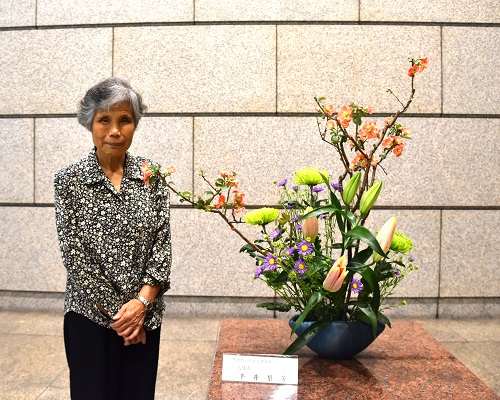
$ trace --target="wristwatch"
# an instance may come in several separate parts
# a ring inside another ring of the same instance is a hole
[[[141,302],[142,302],[146,309],[146,311],[150,311],[152,309],[153,305],[152,303],[147,300],[147,299],[140,295],[139,295],[135,298],[137,299]]]

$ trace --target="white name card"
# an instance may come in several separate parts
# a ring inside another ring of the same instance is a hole
[[[298,355],[264,355],[254,354],[256,355],[223,353],[222,377],[222,381],[246,382],[275,384],[292,385],[298,385]]]

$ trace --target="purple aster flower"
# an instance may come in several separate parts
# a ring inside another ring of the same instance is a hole
[[[286,247],[283,251],[284,254],[289,256],[291,257],[292,255],[293,257],[294,249],[289,247],[287,249]]]
[[[269,235],[269,237],[272,239],[276,239],[274,238],[278,237],[281,232],[281,230],[279,229],[275,229],[277,230],[273,230]]]
[[[331,217],[331,213],[324,213],[326,214],[322,214],[317,217],[321,220],[322,220],[326,219],[330,217]]]
[[[293,209],[293,206],[291,204],[287,203],[286,206],[287,209]]]
[[[288,183],[288,179],[285,178],[285,179],[278,183],[277,185],[278,187],[282,187],[286,185]]]
[[[255,279],[256,278],[260,276],[265,269],[264,266],[260,266],[255,270],[254,275]]]
[[[304,261],[300,258],[299,258],[294,267],[294,270],[299,274],[305,274],[306,270],[307,270],[307,266]]]
[[[292,187],[292,190],[297,191],[299,190],[299,186],[297,185],[296,185]]]
[[[321,192],[325,189],[324,188],[319,186],[316,186],[312,188],[312,192],[317,193]]]
[[[331,183],[332,190],[333,189],[339,191],[340,191],[340,185],[337,183]]]
[[[266,257],[265,261],[264,262],[264,268],[268,270],[272,271],[276,268],[277,260],[275,255],[271,253],[269,253]]]
[[[352,279],[350,283],[350,286],[353,292],[353,293],[358,294],[363,288],[363,286],[360,280],[356,279]]]
[[[290,223],[294,223],[298,221],[300,218],[300,216],[297,216],[293,218],[290,220]]]
[[[297,250],[300,255],[308,255],[312,253],[313,249],[313,248],[312,244],[305,240],[301,241],[296,247]]]
[[[393,265],[391,265],[391,269],[393,272],[395,276],[400,276],[401,273],[399,269],[398,269]]]
[[[296,231],[298,231],[302,230],[302,226],[300,224],[295,226]]]

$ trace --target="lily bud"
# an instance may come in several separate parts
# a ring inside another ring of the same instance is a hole
[[[318,218],[316,217],[310,217],[312,218],[305,219],[302,223],[302,231],[305,239],[313,243],[316,238],[318,234]]]
[[[302,223],[302,232],[304,236],[304,238],[312,243],[313,243],[316,238],[318,234],[318,218],[316,217],[306,218]],[[308,207],[306,210],[306,214],[311,211],[312,211],[312,207]]]
[[[395,232],[396,226],[396,217],[391,217],[382,227],[376,237],[376,238],[385,254],[389,250]],[[380,261],[383,257],[381,255],[374,251],[373,256],[373,260],[376,262]]]
[[[358,171],[351,177],[343,189],[342,198],[346,206],[349,206],[355,196],[359,186],[361,176],[361,172]]]
[[[332,292],[338,291],[341,287],[345,278],[348,273],[346,269],[347,263],[347,258],[345,255],[338,258],[332,267],[329,272],[323,283],[323,286],[325,290]]]
[[[382,182],[380,181],[372,186],[369,190],[364,193],[361,199],[360,204],[359,210],[362,216],[366,215],[371,209],[375,203],[381,191],[382,186]]]

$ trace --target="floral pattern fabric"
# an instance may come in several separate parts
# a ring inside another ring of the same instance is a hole
[[[140,167],[146,159],[126,154],[124,175],[118,192],[99,166],[94,149],[86,158],[59,171],[54,178],[56,222],[63,262],[67,272],[67,280],[64,312],[73,311],[83,315],[102,326],[109,327],[109,322],[95,306],[100,305],[111,315],[116,314],[123,304],[136,297],[144,284],[160,285],[160,290],[154,302],[152,310],[148,312],[144,326],[147,331],[161,326],[164,308],[163,295],[170,287],[171,253],[170,218],[170,200],[168,188],[159,181],[148,188],[141,179]]]

